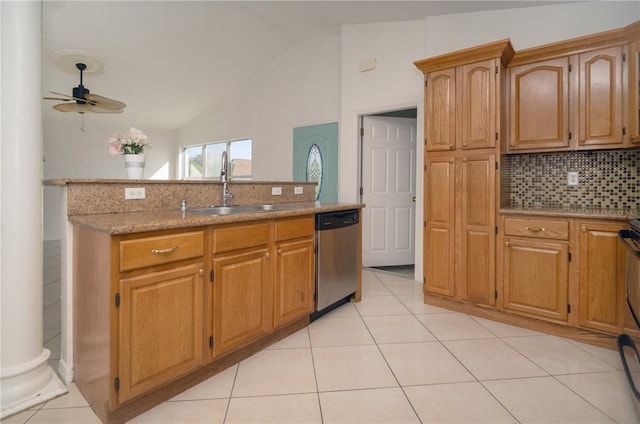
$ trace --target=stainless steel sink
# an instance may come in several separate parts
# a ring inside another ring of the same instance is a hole
[[[247,205],[225,206],[214,206],[203,208],[188,208],[185,212],[207,215],[224,215],[246,213],[253,213],[271,211],[280,211],[303,208],[305,207],[301,205],[283,204],[278,205],[268,204],[263,204],[261,205]]]

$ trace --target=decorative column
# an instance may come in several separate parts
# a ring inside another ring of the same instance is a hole
[[[0,218],[0,316],[1,323],[0,384],[1,418],[8,416],[65,393],[66,389],[47,362],[50,352],[43,348],[43,308],[42,197],[42,72],[43,5],[41,1],[1,1],[0,5],[1,33],[1,141],[0,164],[1,175]]]

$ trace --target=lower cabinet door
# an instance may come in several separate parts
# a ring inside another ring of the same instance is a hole
[[[214,275],[212,295],[213,309],[213,325],[212,355],[217,356],[247,344],[261,336],[271,331],[272,314],[271,289],[269,274],[269,264],[270,258],[269,251],[266,247],[250,251],[230,252],[214,257],[213,264]]]
[[[618,238],[617,234],[619,230],[627,228],[627,223],[597,223],[585,222],[580,224],[579,243],[580,326],[616,334],[623,332],[626,308],[625,302],[626,250]]]
[[[118,370],[116,385],[118,392],[118,402],[121,403],[154,389],[200,366],[203,358],[203,264],[199,263],[166,271],[151,273],[120,280],[119,285],[120,304],[118,308],[119,325]]]
[[[276,258],[276,270],[274,306],[274,328],[285,324],[303,316],[311,314],[314,309],[314,239],[279,243],[276,247],[277,251]]]
[[[526,315],[550,319],[555,321],[566,322],[568,317],[568,244],[557,243],[532,239],[507,239],[504,245],[504,295],[503,306],[506,311]]]

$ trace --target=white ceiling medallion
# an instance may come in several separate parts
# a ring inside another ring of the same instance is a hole
[[[53,52],[52,57],[55,64],[61,69],[67,72],[77,75],[78,71],[76,64],[83,63],[86,65],[86,69],[83,71],[84,75],[93,76],[102,74],[104,71],[104,64],[94,55],[89,52],[83,50],[69,49],[63,49]]]

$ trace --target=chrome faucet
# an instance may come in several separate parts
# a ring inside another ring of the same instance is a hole
[[[228,200],[232,199],[233,195],[228,190],[228,159],[227,152],[223,150],[222,155],[222,160],[221,167],[220,180],[223,186],[222,191],[222,206],[228,206]]]

